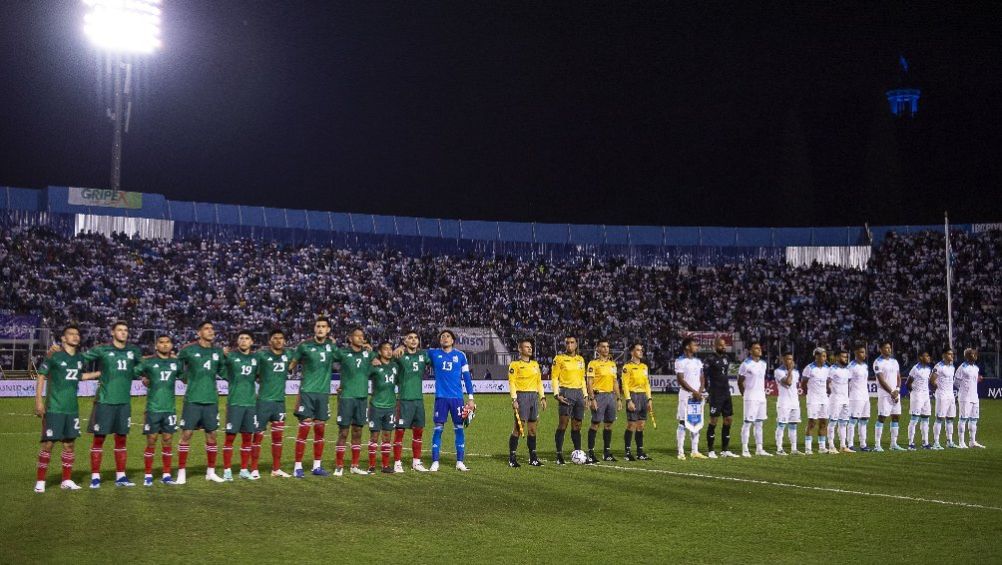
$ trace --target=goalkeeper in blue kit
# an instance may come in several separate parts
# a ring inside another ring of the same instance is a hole
[[[432,464],[429,471],[438,471],[442,433],[447,419],[451,416],[454,427],[457,458],[456,468],[460,471],[469,471],[464,462],[465,452],[465,434],[464,421],[469,414],[476,409],[473,392],[473,385],[468,362],[464,353],[453,348],[456,340],[455,335],[451,330],[444,330],[438,335],[441,348],[427,350],[433,366],[436,393],[433,420],[434,426],[432,446]],[[463,396],[464,384],[468,398],[464,405]]]

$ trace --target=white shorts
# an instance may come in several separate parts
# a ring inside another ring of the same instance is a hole
[[[763,421],[767,419],[767,403],[763,400],[751,400],[745,399],[743,402],[743,417],[745,422],[759,421]]]
[[[828,419],[829,416],[827,403],[808,402],[807,407],[808,419]]]
[[[973,402],[960,401],[959,404],[960,417],[970,419],[979,419],[979,401]]]
[[[902,412],[900,399],[895,403],[889,395],[878,395],[878,416],[887,417],[885,416],[900,415]]]
[[[787,423],[799,423],[801,420],[801,409],[799,403],[795,404],[777,404],[777,422],[786,424]]]
[[[936,395],[936,418],[956,418],[957,409],[955,396],[951,394],[948,396],[944,396]]]
[[[909,413],[914,416],[931,416],[931,400],[927,393],[918,393],[920,394],[910,396],[910,408]]]
[[[677,410],[677,420],[682,422],[686,421],[687,415],[687,406],[688,402],[693,395],[684,389],[679,391],[678,405]],[[701,409],[705,408],[706,401],[705,403],[706,396],[704,394]]]
[[[849,420],[850,408],[848,399],[843,398],[841,399],[833,399],[829,406],[829,419],[833,421],[840,420]]]
[[[865,419],[870,417],[871,407],[869,398],[854,400],[850,400],[850,415],[852,418]]]

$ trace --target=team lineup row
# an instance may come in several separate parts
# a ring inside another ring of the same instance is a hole
[[[239,332],[235,351],[214,346],[215,333],[210,321],[198,325],[197,340],[175,353],[170,336],[157,336],[154,356],[143,358],[138,347],[128,344],[129,325],[116,321],[111,330],[112,343],[79,352],[80,330],[70,325],[37,371],[36,414],[44,419],[35,490],[42,493],[54,443],[62,442],[63,489],[80,489],[70,478],[74,461],[74,440],[80,435],[77,390],[79,380],[101,379],[87,431],[92,434],[90,488],[101,487],[100,469],[105,436],[115,435],[116,486],[134,486],[126,475],[126,439],[131,422],[131,382],[140,377],[148,389],[144,428],[147,438],[144,485],[153,485],[152,466],[158,439],[161,445],[164,484],[185,484],[190,440],[197,429],[205,431],[207,481],[232,481],[231,464],[236,435],[240,434],[241,478],[259,479],[258,464],[263,436],[270,426],[274,477],[290,477],[280,467],[285,420],[285,383],[294,366],[301,365],[302,379],[295,412],[298,419],[293,476],[304,477],[303,458],[309,434],[313,430],[313,476],[329,475],[321,465],[334,362],[340,364],[337,422],[339,428],[334,473],[342,476],[350,437],[351,473],[365,475],[375,472],[379,450],[383,473],[403,473],[402,446],[405,429],[412,429],[412,470],[438,471],[442,431],[449,418],[454,423],[457,469],[465,472],[465,429],[476,409],[468,363],[450,330],[440,332],[438,349],[421,349],[417,333],[409,332],[398,347],[384,341],[373,351],[360,327],[349,331],[347,347],[337,347],[330,338],[331,322],[321,316],[314,325],[314,337],[287,349],[283,331],[271,331],[268,346],[254,352],[251,332]],[[612,424],[625,401],[628,423],[624,438],[627,458],[633,460],[630,443],[637,441],[637,459],[649,459],[642,446],[645,423],[654,416],[649,379],[640,343],[630,347],[631,358],[619,375],[607,341],[597,343],[596,356],[586,367],[574,337],[565,339],[566,352],[555,357],[552,372],[553,393],[560,410],[556,439],[558,464],[563,464],[563,438],[570,423],[576,463],[597,462],[594,452],[597,430],[603,425],[604,459],[610,461]],[[801,380],[806,391],[809,416],[805,452],[810,454],[813,426],[818,425],[820,451],[838,453],[826,447],[829,419],[840,424],[844,451],[854,450],[852,432],[859,421],[863,449],[870,401],[866,397],[866,416],[850,406],[854,365],[866,366],[863,347],[852,364],[826,365],[826,352],[819,349],[801,379],[789,354],[775,374],[780,386],[777,444],[782,452],[782,431],[788,429],[795,454]],[[687,338],[676,367],[680,385],[678,443],[680,460],[686,431],[692,436],[692,457],[702,458],[698,445],[704,402],[710,400],[709,457],[713,457],[714,430],[717,417],[724,416],[723,455],[727,457],[731,414],[729,386],[724,397],[714,365],[724,353],[721,341],[705,372],[695,341]],[[508,369],[514,421],[509,443],[511,467],[520,466],[515,455],[520,436],[526,435],[531,465],[540,465],[535,442],[539,409],[547,408],[539,365],[532,358],[532,340],[519,342],[519,357]],[[752,345],[750,357],[741,365],[738,382],[745,399],[745,422],[741,432],[746,457],[749,431],[754,427],[759,454],[765,454],[761,438],[765,409],[765,366],[758,343]],[[891,416],[892,450],[897,445],[900,375],[887,343],[874,369],[889,401],[878,399],[877,450],[885,417]],[[909,379],[914,395],[938,380],[937,409],[943,404],[938,391],[953,389],[952,351],[934,370],[916,365]],[[421,381],[430,368],[436,383],[431,467],[426,469],[420,460],[425,419]],[[222,478],[216,474],[218,413],[217,378],[229,381]],[[961,446],[966,423],[976,447],[977,395],[972,409],[966,388],[961,387]],[[582,452],[580,432],[586,406],[592,414],[587,456]],[[958,369],[957,384],[966,382],[969,365],[978,379],[975,351],[967,351],[968,361]],[[369,470],[360,467],[362,426],[369,426]],[[175,415],[174,381],[187,384],[180,420]],[[173,434],[181,427],[177,478],[172,478]],[[928,405],[917,413],[913,402],[911,434],[917,420],[928,434]],[[945,421],[951,445],[953,412],[946,411],[936,422]],[[83,368],[96,361],[98,370],[87,374]],[[796,407],[785,403],[792,389]]]

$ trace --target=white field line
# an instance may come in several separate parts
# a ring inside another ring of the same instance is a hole
[[[761,480],[691,472],[674,471],[662,469],[649,469],[599,464],[590,467],[597,469],[610,469],[631,472],[643,472],[693,478],[762,485],[775,487],[861,496],[883,498],[913,502],[934,504],[997,511],[1002,511],[1002,507],[997,507],[971,503],[933,499],[893,494],[852,490],[836,488],[785,483]]]

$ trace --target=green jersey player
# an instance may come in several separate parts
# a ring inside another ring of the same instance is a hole
[[[294,477],[305,478],[302,464],[306,443],[311,427],[314,433],[314,457],[312,474],[316,476],[329,476],[321,466],[324,444],[325,423],[329,418],[329,412],[332,366],[337,345],[329,338],[331,326],[328,318],[321,316],[316,319],[314,326],[314,337],[299,344],[295,353],[298,358],[290,363],[302,365],[302,371],[299,392],[297,397],[295,414],[299,420],[295,450]]]
[[[156,337],[154,356],[145,358],[136,366],[135,375],[142,380],[147,389],[147,399],[143,431],[147,439],[144,457],[145,473],[144,486],[152,486],[153,482],[152,468],[158,436],[161,440],[161,451],[163,468],[162,483],[168,485],[175,484],[171,475],[172,455],[172,439],[177,423],[175,393],[176,382],[181,370],[181,361],[173,356],[173,342],[170,336],[163,334]]]
[[[382,473],[394,473],[390,466],[391,444],[391,433],[395,426],[394,417],[397,404],[396,389],[398,377],[400,373],[400,365],[393,357],[393,347],[387,340],[378,345],[379,366],[371,366],[369,375],[372,391],[371,401],[368,409],[370,434],[369,447],[369,472],[374,474],[376,461],[376,448],[378,444],[381,448]],[[380,444],[380,433],[382,436]]]
[[[186,385],[181,420],[182,435],[179,447],[179,466],[177,484],[186,484],[186,467],[190,441],[196,429],[203,429],[205,434],[207,467],[206,472],[206,481],[223,482],[222,478],[217,475],[215,469],[218,451],[216,433],[219,424],[218,409],[218,393],[216,380],[224,375],[224,352],[221,348],[213,346],[215,335],[213,324],[206,320],[197,327],[197,340],[181,349],[178,358],[182,363],[182,380]]]
[[[367,342],[363,328],[355,327],[347,334],[349,347],[337,349],[334,356],[334,361],[340,364],[340,387],[338,393],[338,410],[337,421],[339,428],[337,446],[335,476],[342,476],[346,441],[350,428],[352,453],[350,473],[368,476],[368,471],[358,468],[362,427],[367,422],[366,413],[369,373],[375,356]]]
[[[253,479],[259,477],[258,464],[263,436],[269,423],[271,424],[271,444],[273,464],[271,473],[273,477],[287,478],[291,476],[281,469],[282,446],[286,413],[286,385],[290,365],[299,358],[295,350],[285,350],[286,338],[283,330],[275,329],[269,333],[269,347],[256,353],[260,368],[258,375],[259,383],[257,406],[257,429],[254,436],[251,455],[251,474]]]
[[[261,366],[256,355],[252,350],[253,336],[248,330],[238,332],[236,351],[230,351],[226,354],[225,367],[225,378],[229,383],[224,445],[223,452],[223,481],[232,481],[232,453],[236,434],[241,433],[240,478],[254,480],[248,468],[251,456],[253,434],[257,431],[256,384]]]
[[[421,472],[427,472],[421,461],[423,429],[425,425],[425,411],[423,395],[423,379],[431,363],[426,349],[420,349],[420,339],[416,331],[410,331],[404,337],[404,349],[397,360],[400,366],[400,372],[397,378],[397,383],[399,394],[399,404],[394,441],[394,473],[404,473],[401,459],[404,434],[406,429],[412,429],[412,469]]]
[[[101,375],[95,404],[89,421],[88,431],[94,435],[91,450],[91,488],[100,488],[100,474],[104,442],[107,434],[114,434],[114,455],[116,470],[116,486],[136,486],[126,477],[127,447],[127,437],[131,424],[131,389],[135,368],[142,358],[141,349],[135,345],[128,344],[129,328],[127,323],[120,321],[113,323],[111,330],[112,343],[94,347],[83,354],[85,362],[95,362]]]
[[[74,441],[80,434],[80,424],[77,395],[79,381],[98,378],[99,372],[83,373],[84,358],[78,351],[80,340],[79,328],[72,324],[63,329],[60,350],[53,353],[44,361],[37,371],[35,398],[35,415],[42,419],[42,435],[38,460],[35,493],[45,492],[45,482],[54,442],[62,442],[62,481],[60,487],[66,490],[76,490],[81,489],[71,478],[74,456]],[[43,389],[46,394],[43,401]]]

